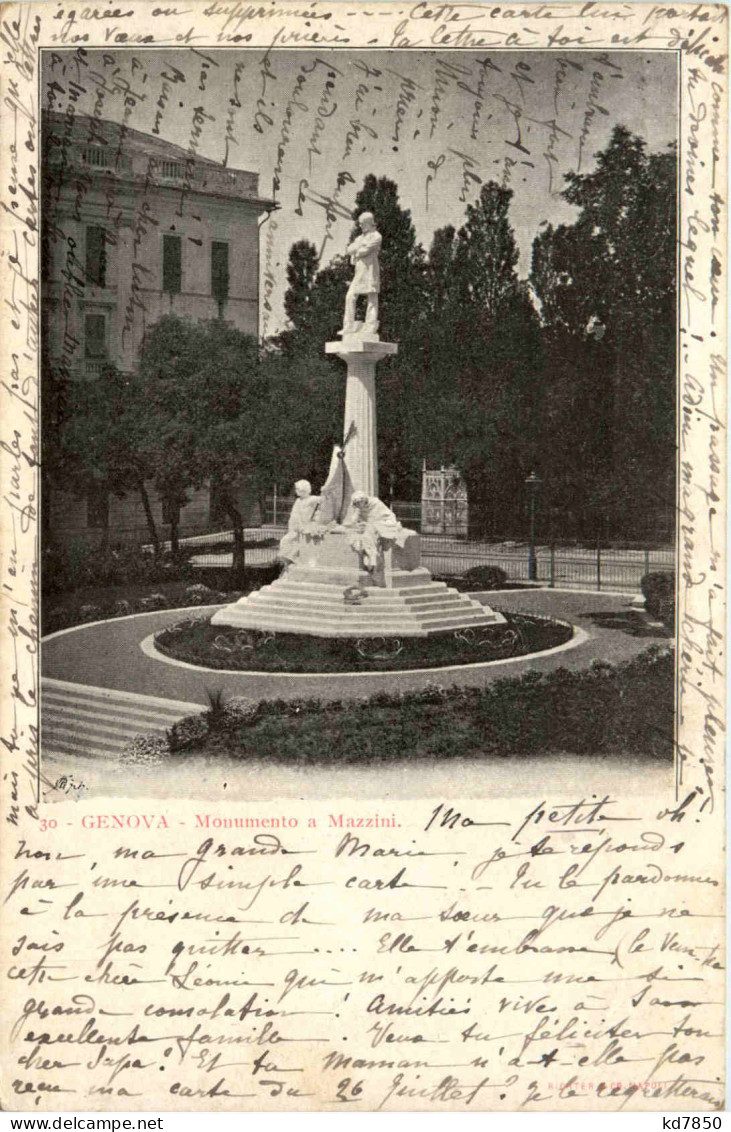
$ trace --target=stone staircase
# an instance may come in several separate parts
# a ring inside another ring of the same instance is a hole
[[[93,759],[115,759],[134,736],[148,732],[163,732],[182,717],[206,710],[202,705],[168,700],[45,678],[41,684],[41,740],[43,755],[71,756]]]
[[[345,602],[343,586],[288,580],[287,575],[253,593],[213,617],[214,623],[275,632],[294,632],[322,636],[342,637],[387,635],[424,636],[456,629],[497,624],[505,621],[503,616],[441,582],[434,582],[424,570],[424,579],[415,584],[386,588],[370,587],[359,605]]]

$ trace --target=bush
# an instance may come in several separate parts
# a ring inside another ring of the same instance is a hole
[[[189,604],[208,604],[212,603],[214,592],[206,585],[200,583],[196,583],[187,587],[185,591],[185,597]]]
[[[493,590],[502,588],[507,583],[507,574],[502,568],[492,565],[480,565],[465,571],[462,575],[462,580],[475,589]]]
[[[101,620],[161,609],[176,609],[203,603],[196,600],[196,595],[190,595],[182,582],[163,583],[159,591],[148,592],[144,583],[131,584],[112,587],[94,587],[72,592],[64,597],[56,598],[52,603],[44,601],[42,605],[42,634],[47,634],[92,620]],[[205,604],[210,605],[236,602],[241,596],[241,591],[219,592],[202,587],[206,589]]]
[[[102,611],[98,605],[92,604],[85,604],[80,607],[79,614],[80,621],[85,622],[92,622],[101,619]]]
[[[244,697],[235,697],[226,703],[217,724],[222,730],[231,729],[240,726],[250,726],[258,720],[261,714],[259,701],[248,699]]]
[[[56,594],[72,591],[83,587],[184,580],[192,577],[195,569],[185,562],[175,563],[169,554],[156,557],[143,553],[140,548],[127,546],[111,547],[102,552],[98,548],[81,543],[73,543],[67,546],[49,546],[43,551],[42,564],[43,589],[45,595]]]
[[[645,606],[648,613],[664,622],[674,632],[675,596],[675,572],[668,572],[652,572],[643,576],[641,580],[641,589],[645,599]]]
[[[582,671],[557,670],[543,674],[536,671],[500,680],[484,688],[430,685],[416,692],[398,693],[380,692],[364,701],[279,700],[255,702],[244,700],[229,701],[201,748],[214,756],[272,759],[284,762],[356,762],[366,759],[469,758],[564,753],[591,754],[633,754],[671,759],[673,750],[674,688],[674,651],[653,647],[630,661],[615,666],[601,661]]]
[[[167,607],[167,599],[165,595],[161,593],[154,593],[139,600],[139,606],[142,611],[153,611],[163,609]]]
[[[171,750],[168,737],[156,731],[136,736],[127,744],[122,753],[121,757],[123,761],[137,765],[157,765],[169,755]]]
[[[209,725],[204,715],[198,714],[183,719],[174,723],[168,732],[168,740],[170,751],[175,752],[189,750],[201,746],[209,734]]]

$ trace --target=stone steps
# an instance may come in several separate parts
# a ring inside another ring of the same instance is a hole
[[[393,613],[428,614],[470,607],[457,592],[447,593],[431,599],[423,599],[419,601],[407,602],[392,598],[385,601],[374,600],[370,595],[359,604],[346,604],[342,597],[321,598],[316,595],[299,594],[284,592],[278,590],[270,591],[261,590],[250,595],[249,604],[253,607],[265,606],[271,609],[277,608],[307,611],[311,610],[317,613],[331,613],[338,616],[344,612],[355,618],[367,618],[388,616]]]
[[[379,608],[393,606],[426,607],[448,599],[461,599],[465,596],[441,583],[436,583],[432,586],[427,585],[400,590],[389,588],[372,587],[367,589],[368,597],[364,599],[364,604],[378,605]],[[297,585],[293,583],[275,582],[251,594],[252,601],[262,594],[276,594],[298,599],[305,598],[339,607],[344,605],[343,588],[323,585],[307,584]]]
[[[201,705],[183,702],[161,700],[156,698],[75,684],[63,681],[44,679],[42,683],[41,713],[42,749],[45,755],[111,759],[119,756],[129,741],[137,735],[148,732],[163,732],[183,717],[205,710]]]
[[[386,608],[367,606],[368,599],[360,606],[344,607],[341,597],[339,605],[320,605],[314,600],[271,598],[265,596],[258,601],[244,600],[224,610],[225,620],[214,617],[214,623],[275,632],[298,632],[310,635],[342,637],[388,635],[399,636],[423,636],[471,626],[495,624],[503,620],[502,616],[468,599],[453,601],[420,610],[395,603]]]
[[[315,539],[305,539],[300,558],[278,580],[214,614],[212,624],[277,632],[303,633],[316,636],[349,637],[386,636],[416,637],[463,628],[502,623],[504,618],[465,594],[461,594],[442,582],[434,582],[428,570],[419,565],[418,535],[407,531],[404,547],[395,547],[378,552],[383,562],[374,575],[365,571],[361,554],[352,547],[346,529],[336,528]],[[360,586],[367,592],[360,604],[345,603],[344,592],[352,586]]]

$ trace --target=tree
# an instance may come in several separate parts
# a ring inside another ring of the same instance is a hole
[[[56,473],[61,473],[65,485],[83,496],[95,489],[107,495],[123,496],[135,492],[140,496],[154,552],[159,554],[159,539],[146,484],[151,472],[143,450],[142,439],[144,428],[144,395],[135,376],[122,373],[110,364],[93,380],[78,380],[70,385],[63,421],[59,428],[55,464]],[[102,529],[102,550],[109,542],[109,529],[106,523]]]
[[[259,491],[270,480],[273,465],[272,440],[268,427],[269,393],[264,369],[260,366],[256,339],[217,320],[201,325],[167,315],[148,331],[142,346],[139,369],[145,393],[147,427],[142,444],[158,491],[173,504],[184,498],[186,492],[207,482],[215,485],[219,504],[231,521],[234,541],[234,572],[243,575],[245,536],[240,490],[246,479]]]
[[[287,451],[298,452],[302,469],[310,459],[327,467],[332,444],[341,440],[344,392],[343,365],[337,358],[324,358],[324,342],[335,340],[342,325],[345,294],[354,269],[346,256],[338,256],[316,272],[317,254],[313,244],[301,240],[291,247],[287,270],[288,288],[283,301],[291,326],[273,343],[281,361],[272,356],[266,360],[277,384],[277,403],[285,420],[282,431]],[[355,199],[354,217],[371,210],[383,237],[381,257],[380,337],[399,342],[399,354],[394,363],[388,358],[379,367],[379,448],[382,482],[404,485],[418,481],[422,450],[408,447],[414,435],[408,424],[420,409],[418,391],[420,367],[421,337],[426,320],[425,255],[417,241],[409,210],[400,207],[396,183],[369,173]],[[281,449],[281,469],[293,466]],[[354,224],[349,242],[358,231]]]
[[[437,402],[442,433],[448,441],[450,454],[467,482],[475,533],[506,532],[522,527],[523,480],[535,461],[535,436],[539,417],[541,350],[539,321],[526,286],[517,276],[518,251],[509,219],[510,191],[492,182],[483,186],[476,202],[467,206],[465,223],[457,232],[450,226],[435,233],[427,272],[429,321],[424,335],[427,376],[426,402]],[[445,441],[436,448],[444,459]]]
[[[315,245],[306,240],[301,240],[292,245],[286,272],[289,286],[284,298],[285,311],[292,325],[301,332],[311,335],[313,330],[313,290],[318,268],[318,258]]]
[[[342,440],[343,415],[342,410],[342,362],[337,369],[328,359],[299,354],[295,351],[269,350],[262,360],[272,405],[276,407],[276,431],[272,454],[272,479],[281,491],[290,492],[294,480],[307,478],[315,485],[321,485],[326,477],[333,445]]]
[[[471,315],[477,314],[482,325],[490,328],[494,327],[509,302],[515,297],[519,286],[516,271],[518,252],[508,215],[512,191],[490,181],[482,187],[478,201],[467,206],[465,223],[459,232],[454,257],[454,276],[458,298]]]
[[[649,516],[669,526],[675,495],[675,254],[676,156],[673,146],[663,153],[647,154],[645,143],[622,127],[616,127],[606,148],[596,155],[596,167],[589,173],[568,175],[563,197],[580,210],[574,225],[547,226],[534,242],[531,281],[540,302],[547,353],[546,380],[547,416],[555,437],[571,432],[571,446],[553,445],[552,459],[557,464],[550,477],[559,508],[571,501],[581,528],[634,536],[645,535]]]

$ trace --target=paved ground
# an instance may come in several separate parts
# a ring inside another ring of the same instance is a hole
[[[260,800],[302,798],[347,801],[377,799],[381,813],[390,802],[397,811],[400,800],[452,797],[455,790],[469,798],[505,797],[632,792],[651,797],[666,794],[672,781],[672,765],[649,759],[599,758],[593,755],[471,760],[456,758],[440,763],[418,761],[356,766],[273,766],[265,761],[210,759],[193,755],[171,758],[159,766],[130,768],[114,751],[55,748],[43,741],[44,799],[63,802],[69,797],[190,798],[248,803]],[[432,674],[302,677],[195,672],[150,658],[139,649],[140,642],[156,630],[181,618],[181,612],[169,611],[83,627],[51,637],[43,642],[42,665],[44,678],[116,690],[109,712],[132,711],[133,694],[206,704],[206,686],[258,698],[314,696],[333,698],[368,695],[379,689],[420,687],[426,679],[476,685],[533,668],[544,671],[561,666],[582,668],[595,659],[617,661],[631,657],[652,643],[665,643],[664,632],[646,625],[625,596],[537,591],[508,591],[490,596],[493,608],[550,614],[570,620],[588,634],[584,644],[552,656],[528,658],[512,663]],[[78,696],[102,696],[79,689]],[[104,720],[96,719],[96,728],[109,726]],[[119,698],[126,693],[130,702],[128,707]],[[63,692],[73,700],[72,686]]]
[[[309,676],[231,673],[191,670],[146,656],[139,643],[155,631],[184,617],[180,611],[166,611],[109,621],[56,634],[42,641],[42,672],[44,677],[176,700],[207,704],[206,688],[222,689],[227,697],[241,695],[259,699],[309,697],[331,698],[365,697],[379,690],[419,688],[428,678],[463,685],[483,685],[498,678],[522,674],[530,668],[545,671],[560,667],[583,668],[596,659],[617,661],[634,656],[650,644],[668,641],[663,630],[644,626],[626,595],[520,590],[491,594],[488,601],[494,608],[506,611],[538,612],[567,619],[587,632],[587,640],[575,648],[546,657],[531,658],[479,668],[455,668],[426,676],[422,673]]]

